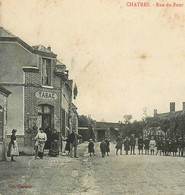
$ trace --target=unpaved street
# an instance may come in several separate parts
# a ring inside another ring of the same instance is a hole
[[[73,159],[67,156],[61,156],[57,158],[52,158],[47,156],[42,160],[34,160],[33,157],[27,156],[23,156],[17,157],[17,162],[0,162],[0,170],[1,176],[0,181],[1,189],[0,194],[6,195],[13,194],[27,195],[32,194],[38,195],[63,194],[145,194],[159,194],[164,195],[185,194],[185,158],[177,157],[172,157],[136,155],[115,155],[115,145],[111,143],[111,155],[102,158],[99,151],[99,143],[95,144],[96,156],[87,156],[87,143],[84,143],[79,146],[79,158]],[[28,186],[30,188],[19,188]]]

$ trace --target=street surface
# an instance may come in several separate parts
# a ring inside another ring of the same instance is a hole
[[[74,159],[67,156],[54,157],[44,156],[43,160],[39,159],[35,160],[32,156],[20,156],[16,158],[17,162],[0,162],[0,194],[5,195],[31,195],[29,194],[38,195],[62,195],[68,194],[72,195],[83,194],[81,195],[95,194],[99,195],[103,194],[108,195],[126,194],[167,195],[185,194],[185,158],[183,157],[156,156],[134,155],[115,155],[115,144],[111,143],[111,154],[102,159],[99,149],[99,143],[95,143],[96,156],[88,156],[87,151],[87,147],[88,143],[84,143],[78,146],[78,152],[79,158]]]

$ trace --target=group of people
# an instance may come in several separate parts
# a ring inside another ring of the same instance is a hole
[[[40,128],[35,138],[32,139],[36,142],[34,144],[35,156],[35,160],[38,157],[43,160],[45,145],[47,141],[47,136],[43,128]],[[69,155],[70,153],[72,158],[73,152],[74,150],[74,157],[77,158],[77,151],[78,139],[82,138],[81,137],[79,134],[78,135],[74,129],[71,134],[70,133],[66,139],[62,138],[63,141],[67,141],[66,142],[65,150],[67,150]],[[8,146],[7,156],[10,157],[11,157],[11,161],[15,161],[14,156],[18,156],[19,154],[18,145],[16,139],[16,134],[17,130],[13,128],[12,132],[11,139]],[[51,137],[51,142],[49,151],[48,155],[52,157],[55,157],[59,155],[59,135],[56,129],[55,131],[55,128]]]
[[[120,150],[120,155],[122,155],[122,151],[124,146],[125,154],[128,155],[130,150],[130,155],[136,155],[135,150],[136,152],[136,144],[137,144],[138,151],[138,155],[144,155],[142,154],[149,155],[156,155],[160,154],[161,155],[168,156],[172,154],[175,156],[178,154],[179,156],[183,156],[185,148],[185,141],[182,140],[184,139],[168,139],[170,138],[164,139],[160,138],[155,140],[153,135],[150,140],[147,136],[144,140],[141,134],[139,137],[136,143],[136,139],[135,138],[133,133],[130,138],[128,137],[124,138],[123,140],[122,136],[118,136],[116,140],[116,147],[115,145],[116,150],[116,154],[117,156]],[[110,150],[110,142],[108,139],[104,139],[100,144],[100,151],[103,158],[107,154],[108,157]],[[95,154],[94,144],[91,138],[89,141],[88,147],[88,151],[91,157],[92,153],[94,156]]]
[[[110,148],[110,142],[106,137],[105,140],[104,138],[100,144],[100,150],[103,158],[104,156],[105,158],[105,155],[109,156]],[[90,155],[91,157],[93,153],[94,157],[95,156],[95,152],[93,140],[91,138],[89,141],[88,148],[88,152]]]
[[[185,143],[182,138],[176,139],[171,139],[167,138],[167,139],[160,138],[155,140],[153,135],[150,140],[149,137],[147,137],[143,139],[142,135],[140,135],[137,142],[138,148],[138,155],[143,154],[147,155],[152,154],[150,155],[158,154],[167,156],[173,154],[173,156],[176,156],[178,151],[179,155],[179,156],[183,156],[184,151],[185,147]],[[134,134],[132,134],[130,140],[127,136],[125,140],[122,139],[122,136],[119,136],[116,141],[117,142],[116,147],[116,154],[118,154],[119,149],[120,151],[121,156],[122,154],[122,147],[124,144],[124,149],[127,156],[129,150],[131,155],[135,155],[135,152],[136,140],[134,136]]]
[[[183,156],[185,148],[185,142],[182,138],[176,139],[168,139],[170,138],[164,139],[160,138],[155,140],[153,135],[150,140],[147,136],[144,140],[142,135],[140,135],[137,141],[138,151],[138,155],[143,154],[147,155],[152,154],[150,155],[158,154],[167,156],[173,154],[173,156],[180,155],[178,156]],[[120,135],[116,140],[116,155],[118,155],[119,150],[122,156],[122,149],[124,145],[125,154],[128,155],[129,150],[131,155],[135,155],[136,144],[136,140],[133,133],[130,139],[127,136],[124,140]],[[65,151],[63,152],[68,151],[68,156],[70,153],[72,157],[78,158],[77,154],[77,150],[78,140],[82,137],[73,130],[71,134],[70,134],[65,138],[62,137],[62,141],[66,141]],[[40,129],[35,138],[34,137],[35,143],[34,147],[35,151],[35,158],[39,157],[43,159],[45,144],[47,140],[47,136],[42,127]],[[14,157],[19,155],[18,145],[16,139],[16,134],[17,130],[13,128],[12,132],[11,139],[8,146],[7,157],[11,157],[11,161],[15,161]],[[59,137],[58,132],[54,129],[51,140],[51,145],[49,151],[49,156],[55,157],[59,155]],[[102,157],[109,156],[110,148],[110,142],[106,137],[100,144],[100,150]],[[95,156],[95,152],[93,140],[89,139],[88,150],[89,154]]]

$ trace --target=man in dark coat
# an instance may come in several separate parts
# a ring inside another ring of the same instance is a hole
[[[131,156],[133,152],[134,156],[135,154],[135,149],[136,141],[134,137],[134,133],[133,135],[132,133],[130,141],[131,151]]]
[[[73,130],[71,134],[68,135],[68,140],[70,144],[70,149],[71,157],[73,157],[73,149],[74,151],[74,157],[77,158],[78,158],[77,155],[77,151],[78,139],[82,138],[80,137],[82,136],[78,134],[77,135],[76,130]]]
[[[102,154],[102,159],[105,155],[106,150],[107,152],[107,145],[105,141],[106,140],[102,140],[102,142],[100,144],[100,150]]]
[[[107,156],[109,156],[110,148],[110,142],[106,137],[105,142],[107,146],[106,149]]]
[[[124,149],[126,153],[127,156],[128,154],[129,149],[130,151],[130,142],[128,137],[127,136],[124,142]]]
[[[121,136],[119,136],[116,140],[117,143],[115,149],[116,147],[116,155],[118,155],[118,150],[120,150],[120,155],[122,155],[122,147],[123,141]]]

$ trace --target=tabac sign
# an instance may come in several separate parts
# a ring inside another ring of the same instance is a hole
[[[57,98],[57,94],[55,93],[47,92],[39,91],[35,93],[35,96],[40,99],[44,99],[47,100],[45,99],[52,100],[56,100]]]

